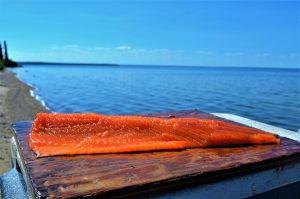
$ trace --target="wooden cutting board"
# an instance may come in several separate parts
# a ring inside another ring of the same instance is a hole
[[[31,126],[31,122],[18,122],[13,125],[15,132],[14,138],[20,161],[19,163],[24,173],[26,183],[29,188],[29,192],[36,197],[64,198],[86,196],[117,197],[131,197],[137,194],[146,194],[176,189],[194,184],[205,183],[268,168],[286,162],[291,161],[300,155],[300,143],[286,138],[281,138],[281,145],[264,145],[224,148],[201,148],[173,151],[149,152],[118,154],[110,154],[63,156],[37,158],[33,151],[28,147],[28,136]],[[214,116],[194,110],[188,111],[150,114],[146,116],[167,117],[188,117],[221,119]]]

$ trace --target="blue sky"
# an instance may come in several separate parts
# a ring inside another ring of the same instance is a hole
[[[299,1],[250,1],[182,1],[137,1],[55,0],[18,0],[0,0],[0,40],[7,40],[10,54],[12,58],[18,61],[85,62],[104,62],[124,64],[152,64],[183,65],[269,67],[299,67]]]

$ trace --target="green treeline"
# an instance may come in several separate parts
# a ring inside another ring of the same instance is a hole
[[[4,50],[4,55],[3,52],[2,45],[0,41],[0,70],[4,70],[7,67],[15,67],[19,66],[17,62],[14,61],[9,58],[8,53],[7,45],[6,41],[3,42]]]

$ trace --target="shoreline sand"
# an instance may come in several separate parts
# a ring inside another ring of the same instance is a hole
[[[7,171],[11,168],[10,152],[10,148],[9,143],[12,136],[12,129],[11,124],[15,121],[32,120],[37,112],[48,112],[48,110],[39,103],[35,98],[30,95],[30,91],[32,88],[19,80],[13,72],[6,71],[0,73],[0,175]]]

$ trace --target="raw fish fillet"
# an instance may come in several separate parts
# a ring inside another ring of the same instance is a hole
[[[137,116],[109,116],[90,113],[86,114],[58,114],[38,113],[33,123],[29,137],[29,147],[39,156],[67,155],[82,154],[107,153],[115,153],[144,151],[182,149],[198,147],[233,146],[239,145],[262,144],[277,144],[281,141],[274,135],[258,130],[238,125],[217,120],[200,119],[190,118],[174,118],[168,119]]]

